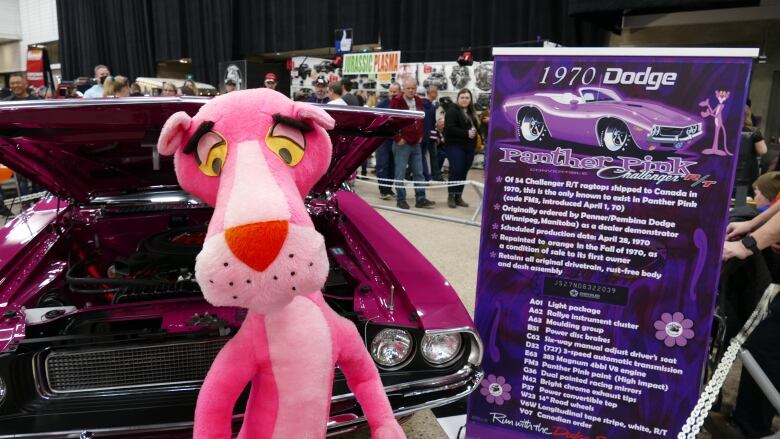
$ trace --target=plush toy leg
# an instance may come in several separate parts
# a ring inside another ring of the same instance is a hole
[[[257,373],[259,364],[253,343],[248,334],[247,326],[263,326],[250,324],[248,319],[237,334],[224,346],[215,359],[201,388],[196,405],[193,435],[194,439],[230,439],[232,435],[232,415],[236,401],[250,379]],[[264,331],[261,335],[265,339]]]
[[[394,416],[375,365],[366,349],[358,332],[352,323],[344,319],[338,317],[339,332],[335,336],[339,339],[335,340],[340,348],[337,362],[347,381],[348,385],[357,398],[367,418],[374,439],[405,439],[406,435]]]

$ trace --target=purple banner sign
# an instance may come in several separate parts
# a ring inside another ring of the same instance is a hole
[[[485,379],[469,401],[467,437],[474,439],[557,437],[582,439],[676,437],[699,395],[710,335],[724,233],[751,66],[746,50],[697,50],[655,49],[655,57],[641,50],[590,52],[586,49],[548,49],[512,55],[496,53],[475,321],[485,344]]]

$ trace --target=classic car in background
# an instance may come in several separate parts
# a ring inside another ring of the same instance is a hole
[[[176,98],[34,101],[0,105],[0,161],[50,190],[51,195],[0,229],[0,437],[77,437],[82,433],[96,437],[188,437],[198,390],[215,355],[239,327],[247,310],[206,304],[195,280],[194,257],[200,250],[212,209],[178,188],[171,158],[158,156],[155,144],[163,123],[177,110],[194,114],[204,101],[200,98]],[[453,402],[472,392],[481,380],[482,347],[471,320],[452,287],[404,237],[358,196],[341,185],[384,138],[422,117],[422,113],[324,106],[336,121],[332,165],[305,200],[316,229],[325,236],[331,268],[323,293],[331,307],[356,324],[379,370],[396,416]],[[329,433],[347,432],[366,422],[360,407],[336,368]],[[246,399],[246,390],[233,414],[238,426]]]
[[[612,90],[598,87],[582,87],[575,93],[538,93],[509,98],[504,104],[505,113],[516,121],[518,137],[522,140],[533,143],[542,142],[548,138],[604,147],[611,152],[635,149],[647,150],[666,149],[678,150],[690,145],[692,141],[703,134],[701,118],[653,102],[641,100],[624,100]]]

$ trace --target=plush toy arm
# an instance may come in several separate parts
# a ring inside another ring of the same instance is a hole
[[[246,347],[240,332],[224,346],[217,356],[208,372],[197,399],[195,414],[193,439],[230,439],[232,435],[232,415],[235,404],[239,396],[251,378],[257,371],[257,363],[251,347]]]
[[[371,430],[373,439],[406,439],[405,434],[395,418],[381,382],[378,371],[357,330],[351,322],[340,319],[338,336],[339,356],[337,362],[347,381],[349,387],[357,398],[365,414]]]

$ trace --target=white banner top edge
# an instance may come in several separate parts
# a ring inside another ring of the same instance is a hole
[[[759,56],[759,48],[723,48],[701,47],[494,47],[493,56],[512,55],[542,55],[565,56],[642,56],[665,57],[679,56],[688,57],[711,57],[722,58],[731,57],[754,58]]]

